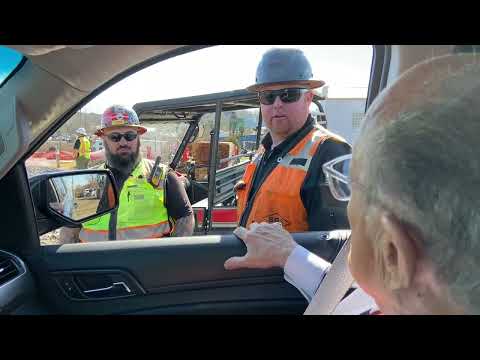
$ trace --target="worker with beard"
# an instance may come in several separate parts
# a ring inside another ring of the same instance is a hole
[[[194,217],[191,205],[182,182],[173,170],[166,165],[142,158],[140,150],[140,136],[147,132],[147,128],[140,126],[137,114],[131,109],[117,104],[106,109],[101,118],[101,127],[95,134],[104,140],[106,162],[96,167],[98,169],[108,169],[113,173],[119,193],[119,208],[113,212],[83,223],[82,228],[73,234],[73,240],[62,242],[90,242],[116,240],[159,238],[166,236],[191,236],[194,228]],[[98,207],[102,208],[102,203],[108,199],[103,196]]]

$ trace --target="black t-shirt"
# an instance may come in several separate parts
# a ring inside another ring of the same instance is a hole
[[[166,180],[166,187],[167,209],[169,216],[176,220],[193,214],[192,206],[191,205],[183,183],[173,170],[170,170],[167,175]]]
[[[318,148],[312,160],[305,178],[300,190],[300,196],[307,213],[309,227],[309,231],[325,231],[342,228],[343,229],[349,228],[348,220],[346,210],[347,202],[341,202],[334,199],[325,180],[322,168],[323,164],[334,158],[351,153],[351,148],[349,144],[332,139],[327,139]],[[267,177],[275,168],[278,163],[277,159],[284,156],[289,151],[314,128],[316,122],[310,115],[304,126],[281,143],[272,149],[272,140],[270,134],[267,134],[262,141],[265,152],[258,167],[255,172],[252,187],[248,196],[248,203],[252,203],[251,199],[258,190]],[[248,216],[248,207],[240,219],[240,225],[245,226]]]
[[[73,148],[77,150],[80,148],[80,141],[78,138],[75,143]]]

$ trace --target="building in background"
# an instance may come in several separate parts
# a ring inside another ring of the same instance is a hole
[[[354,144],[357,137],[364,117],[366,101],[366,98],[327,98],[327,99],[320,101],[324,110],[326,117],[326,124],[322,123],[320,113],[314,104],[313,106],[312,115],[316,118],[318,122],[333,132],[343,136],[350,144]]]

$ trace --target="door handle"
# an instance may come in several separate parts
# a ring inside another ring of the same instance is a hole
[[[125,294],[131,294],[132,292],[125,282],[121,281],[122,282],[115,282],[110,286],[104,288],[100,288],[87,290],[83,290],[83,293],[87,295],[90,294],[99,295],[103,293],[107,293],[106,296],[110,292],[119,288],[123,289]]]
[[[130,274],[124,270],[112,269],[97,269],[93,270],[77,270],[53,273],[59,286],[70,300],[88,301],[123,298],[142,295],[146,294],[146,292],[135,278]]]

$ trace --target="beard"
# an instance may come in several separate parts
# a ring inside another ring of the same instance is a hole
[[[118,171],[126,177],[128,177],[134,169],[138,163],[140,159],[140,154],[139,150],[140,146],[140,139],[138,139],[137,146],[134,152],[130,153],[126,155],[113,154],[107,143],[105,141],[105,156],[107,161],[107,165],[112,168]]]

